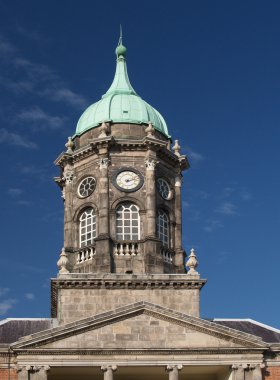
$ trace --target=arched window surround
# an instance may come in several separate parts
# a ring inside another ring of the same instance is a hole
[[[94,240],[97,236],[97,223],[96,212],[94,208],[89,206],[84,208],[83,208],[79,214],[78,222],[79,224],[78,233],[79,231],[79,247],[83,248],[84,247],[94,244]]]
[[[120,202],[116,208],[115,215],[116,225],[115,229],[116,233],[116,240],[123,241],[135,241],[140,240],[140,210],[138,206],[134,202],[128,201]]]
[[[167,247],[168,249],[170,246],[170,220],[168,212],[162,209],[159,209],[157,213],[157,235],[161,242],[163,246]]]

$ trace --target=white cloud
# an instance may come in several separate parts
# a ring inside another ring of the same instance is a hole
[[[9,292],[10,289],[6,287],[0,287],[0,297],[4,295]]]
[[[187,156],[190,160],[192,164],[193,163],[195,164],[200,162],[206,158],[200,153],[196,151],[195,151],[189,147],[187,149]]]
[[[26,293],[25,296],[26,299],[30,300],[34,300],[35,299],[35,295],[32,293]]]
[[[246,191],[242,191],[240,194],[241,199],[247,201],[251,200],[252,198],[252,194],[250,192]]]
[[[235,205],[231,202],[222,202],[216,210],[216,212],[226,215],[237,215],[237,209]]]
[[[17,51],[16,47],[13,45],[3,37],[1,35],[0,38],[0,57],[3,59],[8,58],[12,55],[16,53]]]
[[[17,302],[17,300],[15,299],[7,299],[0,302],[0,315],[5,315]]]
[[[42,128],[48,127],[54,129],[60,128],[64,123],[65,122],[65,118],[57,116],[54,116],[50,115],[44,111],[39,107],[32,107],[32,108],[25,110],[21,111],[17,116],[17,120],[18,119],[25,122],[30,122],[37,125],[36,126],[37,128],[44,127]]]
[[[4,86],[17,94],[19,93],[30,92],[40,96],[47,97],[49,101],[60,102],[69,105],[78,109],[84,109],[88,103],[86,99],[81,95],[74,92],[68,87],[57,73],[48,66],[44,64],[32,62],[24,57],[20,56],[18,49],[7,40],[0,36],[0,58],[3,61],[8,63],[9,69],[12,66],[14,73],[9,70],[7,74],[0,77],[0,84]]]
[[[33,202],[28,200],[18,200],[16,203],[19,205],[28,206],[32,204],[33,204]]]
[[[49,88],[44,91],[43,94],[46,95],[50,96],[53,101],[62,102],[66,103],[78,109],[84,109],[88,104],[86,100],[83,96],[73,92],[73,91],[69,89],[64,87],[57,88],[53,87],[55,88]]]
[[[10,132],[6,129],[1,127],[0,132],[0,143],[5,144],[23,147],[29,149],[36,149],[38,148],[37,144],[31,141],[27,138],[20,135],[16,133]]]
[[[212,232],[212,231],[223,227],[223,224],[218,220],[208,220],[207,224],[202,228],[207,232]]]
[[[15,197],[15,198],[20,196],[23,192],[21,189],[17,188],[10,188],[9,190],[8,188],[8,193],[11,197]]]

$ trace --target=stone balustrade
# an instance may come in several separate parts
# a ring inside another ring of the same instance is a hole
[[[89,246],[79,249],[76,253],[76,260],[77,264],[79,264],[87,261],[92,260],[93,256],[96,254],[96,250],[95,246],[91,245],[93,246]]]
[[[139,246],[138,242],[118,242],[120,243],[115,243],[114,250],[114,255],[119,256],[123,256],[127,255],[132,256],[136,256],[139,252]]]

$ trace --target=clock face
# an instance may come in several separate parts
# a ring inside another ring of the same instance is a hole
[[[135,191],[139,189],[142,185],[143,184],[143,180],[142,175],[135,170],[123,169],[125,170],[118,171],[116,175],[115,176],[115,186],[120,190],[129,192],[130,191]]]
[[[159,192],[163,199],[168,200],[170,200],[172,196],[172,192],[170,187],[167,181],[162,178],[159,178],[157,181],[157,187]]]

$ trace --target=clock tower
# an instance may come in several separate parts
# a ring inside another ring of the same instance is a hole
[[[137,301],[147,301],[184,311],[191,315],[199,316],[199,292],[206,280],[201,280],[196,270],[197,263],[194,250],[188,261],[189,270],[187,274],[184,264],[185,253],[182,244],[182,223],[181,200],[182,172],[189,167],[187,158],[181,154],[178,139],[171,148],[172,141],[165,120],[157,110],[147,103],[135,92],[128,78],[126,62],[126,49],[120,40],[116,53],[117,59],[115,76],[110,87],[100,100],[88,107],[79,119],[74,136],[68,138],[66,149],[55,161],[61,173],[55,180],[61,189],[64,202],[64,246],[58,261],[59,273],[57,278],[52,280],[52,313],[61,324]]]

